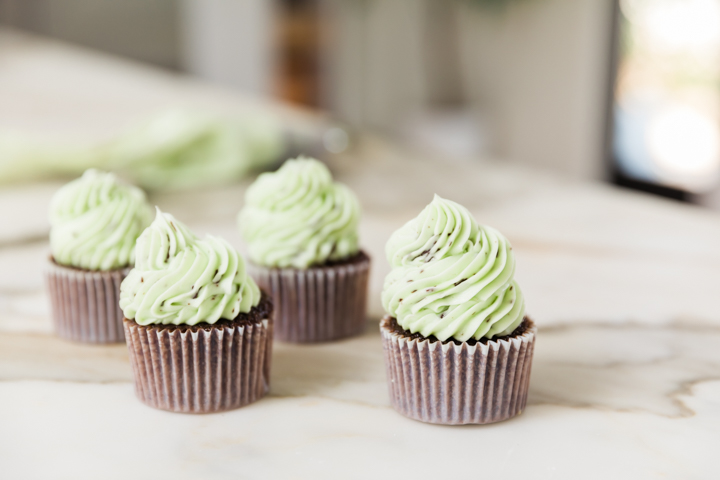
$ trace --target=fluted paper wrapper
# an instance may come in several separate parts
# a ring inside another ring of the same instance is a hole
[[[176,328],[164,328],[157,326],[142,326],[131,320],[125,319],[124,324],[131,365],[134,376],[136,393],[140,400],[152,407],[175,412],[194,413],[209,413],[235,409],[251,403],[263,397],[269,391],[270,369],[272,345],[272,319],[266,319],[258,323],[230,325],[211,325],[183,330]]]
[[[62,266],[56,263],[51,259],[46,270],[46,281],[51,303],[51,315],[56,333],[61,337],[73,341],[91,343],[112,343],[124,341],[123,324],[122,326],[123,314],[119,307],[120,284],[129,272],[130,268],[107,271],[91,271]]]
[[[424,339],[411,339],[391,330],[389,326],[391,318],[385,316],[380,325],[382,335],[391,403],[397,411],[411,418],[424,422],[449,425],[494,423],[508,419],[522,412],[526,404],[536,332],[534,323],[522,334],[512,338],[471,345],[465,342],[460,345]]]
[[[275,338],[282,341],[300,343],[322,342],[348,337],[362,333],[366,325],[366,306],[370,258],[362,252],[360,259],[350,263],[304,269],[280,268],[270,268],[248,263],[248,272],[260,287],[272,295],[275,311]]]

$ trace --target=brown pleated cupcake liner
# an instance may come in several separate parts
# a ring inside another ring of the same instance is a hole
[[[271,318],[255,323],[237,322],[233,324],[196,326],[182,329],[155,325],[141,326],[132,320],[124,319],[125,332],[135,383],[135,390],[139,399],[151,407],[174,412],[193,413],[211,413],[239,408],[262,398],[269,390],[273,322]]]
[[[51,313],[55,331],[62,338],[78,342],[93,343],[112,343],[125,341],[122,323],[123,315],[119,307],[120,284],[129,272],[129,268],[107,271],[91,271],[62,266],[50,259],[46,274],[46,283],[50,297]]]
[[[528,318],[529,326],[522,334],[505,339],[491,340],[484,344],[479,342],[472,345],[465,343],[458,345],[451,341],[446,343],[424,339],[411,339],[389,328],[391,317],[384,317],[380,326],[382,335],[391,403],[397,411],[410,418],[429,423],[450,425],[494,423],[508,419],[521,413],[526,405],[536,332],[536,327]]]
[[[248,263],[248,272],[261,288],[270,293],[273,299],[275,311],[275,338],[282,341],[297,343],[307,343],[329,341],[361,334],[366,327],[366,307],[370,259],[365,253],[361,252],[359,256],[345,263],[305,269],[279,268],[270,268]]]

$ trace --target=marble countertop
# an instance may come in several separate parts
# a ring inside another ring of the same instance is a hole
[[[53,337],[41,275],[48,255],[46,206],[58,183],[40,183],[0,188],[0,477],[13,479],[242,478],[429,478],[458,474],[475,478],[587,479],[704,479],[720,477],[714,454],[720,444],[720,246],[720,215],[699,208],[501,162],[439,159],[405,149],[377,137],[364,134],[349,153],[328,159],[336,176],[357,191],[365,210],[360,230],[363,244],[373,257],[368,329],[360,338],[314,346],[275,344],[270,395],[253,405],[227,413],[198,416],[167,413],[143,406],[134,396],[126,347],[76,345]],[[513,242],[517,257],[517,276],[539,330],[527,410],[518,417],[496,425],[453,427],[427,425],[401,417],[389,405],[378,325],[382,279],[389,269],[382,253],[386,237],[430,201],[434,192],[470,207],[478,219],[499,229]],[[159,108],[189,103],[230,112],[255,108],[275,112],[303,127],[320,121],[317,115],[281,105],[254,101],[164,73],[56,44],[0,31],[0,125],[53,134],[102,136]],[[211,190],[151,195],[151,200],[198,231],[221,235],[240,248],[235,219],[247,183]]]

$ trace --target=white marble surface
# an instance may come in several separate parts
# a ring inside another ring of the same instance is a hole
[[[589,479],[719,479],[720,467],[714,455],[720,445],[720,246],[720,216],[698,208],[492,162],[438,161],[368,136],[351,153],[330,160],[336,175],[357,190],[366,211],[361,226],[362,242],[374,258],[368,328],[364,337],[311,347],[275,344],[271,394],[256,404],[230,413],[200,416],[172,414],[147,408],[134,398],[125,346],[98,347],[70,344],[53,337],[41,272],[48,253],[46,203],[58,184],[48,183],[0,188],[0,479],[215,478],[436,478],[443,474],[476,478]],[[498,425],[459,427],[431,426],[405,419],[389,408],[377,321],[381,313],[378,296],[387,266],[382,253],[387,236],[428,202],[434,192],[466,204],[481,221],[497,227],[512,240],[517,254],[518,278],[526,294],[529,311],[540,326],[527,409],[521,416]],[[243,111],[251,102],[174,77],[56,45],[0,34],[0,125],[53,133],[104,135],[151,108],[186,101],[228,111]],[[152,200],[201,232],[221,234],[240,247],[234,217],[241,204],[244,185],[208,191],[152,196]],[[109,76],[119,91],[105,90],[100,105],[89,92],[102,91]],[[292,110],[293,122],[312,124],[318,117]],[[258,104],[269,111],[292,111],[283,106]]]

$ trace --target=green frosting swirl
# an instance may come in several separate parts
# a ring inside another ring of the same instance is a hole
[[[330,172],[325,165],[314,159],[301,157],[284,163],[276,172],[262,174],[248,189],[245,199],[245,206],[238,216],[241,233],[248,244],[250,257],[255,263],[271,267],[292,267],[302,269],[329,261],[344,259],[358,253],[358,226],[360,211],[359,203],[353,192],[343,184],[333,182]]]
[[[126,318],[133,319],[140,325],[157,324],[183,324],[194,325],[201,322],[212,324],[223,318],[232,320],[240,313],[247,313],[260,302],[261,293],[255,282],[247,275],[243,258],[224,240],[210,236],[200,240],[170,214],[162,213],[158,208],[156,218],[137,240],[135,267],[121,284],[120,305]]]
[[[392,270],[385,279],[382,300],[385,310],[397,319],[398,324],[408,331],[428,337],[432,335],[443,341],[451,337],[461,341],[510,334],[523,320],[525,308],[523,295],[514,279],[515,263],[511,245],[506,238],[493,228],[477,224],[467,209],[454,202],[443,199],[436,195],[432,202],[415,218],[394,233],[386,244],[386,254]]]
[[[133,263],[135,242],[142,231],[151,222],[151,211],[143,191],[136,187],[119,182],[115,175],[90,169],[79,178],[62,187],[53,197],[50,207],[50,244],[53,257],[57,263],[90,270],[110,270],[128,266]]]

